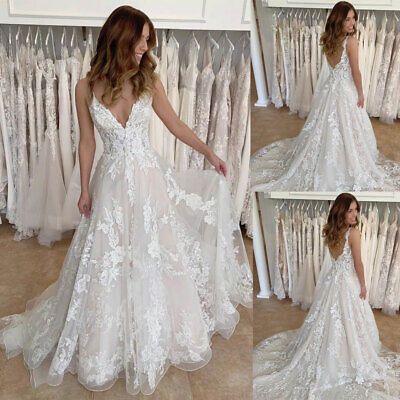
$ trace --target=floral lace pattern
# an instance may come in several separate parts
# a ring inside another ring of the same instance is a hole
[[[151,394],[171,364],[188,371],[203,367],[211,358],[211,336],[217,332],[227,338],[231,335],[240,317],[235,307],[239,303],[250,306],[252,299],[252,278],[239,227],[233,220],[233,206],[227,181],[214,171],[188,171],[176,173],[152,149],[148,135],[152,98],[145,93],[134,104],[126,126],[122,126],[105,106],[94,97],[90,107],[92,118],[104,144],[104,152],[98,163],[91,182],[92,212],[90,218],[82,217],[64,262],[59,279],[37,298],[29,302],[25,313],[0,319],[0,346],[5,347],[8,357],[23,352],[25,361],[30,370],[34,387],[44,383],[56,385],[61,383],[66,372],[77,373],[80,382],[91,390],[107,390],[119,377],[125,377],[127,392]]]
[[[336,260],[328,253],[325,259],[317,285],[313,304],[300,330],[279,333],[261,342],[254,350],[254,400],[286,400],[332,400],[336,399],[359,400],[397,399],[400,394],[400,354],[385,350],[379,341],[379,335],[372,311],[367,301],[359,298],[360,287],[353,263],[351,251],[348,241],[348,230],[343,252]]]

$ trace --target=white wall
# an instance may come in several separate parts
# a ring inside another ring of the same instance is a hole
[[[337,1],[319,0],[262,0],[263,4],[270,7],[280,7],[303,8],[332,8]],[[350,0],[356,9],[393,10],[400,10],[400,0]]]
[[[157,28],[191,29],[206,30],[250,30],[250,10],[251,0],[192,0],[188,1],[176,0],[159,0],[155,1],[145,0],[126,1],[122,4],[129,4],[145,12],[152,20]],[[66,1],[56,0],[0,0],[0,24],[60,25],[65,26],[101,26],[112,10],[121,5],[121,1],[111,0],[104,1],[88,0],[70,0]]]

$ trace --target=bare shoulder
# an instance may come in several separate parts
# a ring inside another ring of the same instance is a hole
[[[358,45],[358,41],[356,37],[354,36],[348,36],[347,41],[347,47],[349,50],[350,51],[357,49]]]
[[[351,227],[349,231],[349,241],[350,243],[354,243],[359,242],[361,238],[361,234],[360,230],[356,227]]]

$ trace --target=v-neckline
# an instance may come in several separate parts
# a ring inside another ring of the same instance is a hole
[[[93,100],[95,99],[99,105],[103,107],[111,116],[116,123],[123,129],[125,130],[127,127],[130,120],[135,106],[140,100],[141,95],[136,101],[133,102],[128,118],[124,125],[119,121],[109,108],[102,103],[93,92]]]

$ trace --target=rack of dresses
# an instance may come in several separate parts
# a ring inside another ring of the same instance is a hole
[[[329,10],[319,9],[275,9],[272,18],[272,39],[273,44],[271,67],[266,73],[270,77],[269,81],[271,102],[277,107],[287,106],[291,113],[296,113],[304,119],[310,111],[312,97],[325,60],[319,44]],[[399,15],[394,11],[383,12],[362,10],[359,14],[359,19],[357,25],[357,36],[359,44],[359,63],[362,79],[366,109],[370,116],[379,117],[382,122],[391,123],[400,116],[400,28]]]
[[[260,196],[261,213],[263,232],[268,260],[268,267],[264,278],[269,280],[267,284],[271,293],[275,294],[280,299],[288,297],[305,309],[309,308],[313,300],[314,289],[327,251],[323,241],[322,230],[326,222],[330,205],[335,196],[330,194],[318,195],[271,193],[271,197]],[[368,299],[372,307],[381,309],[388,314],[394,314],[400,309],[400,248],[399,217],[400,211],[399,194],[385,194],[357,194],[361,207],[358,227],[361,233],[361,250],[366,282]],[[257,261],[257,270],[263,266]]]
[[[80,190],[79,161],[78,155],[79,129],[75,104],[75,85],[89,70],[96,43],[95,37],[98,30],[61,27],[25,27],[25,38],[21,27],[9,26],[8,33],[0,30],[0,84],[1,88],[0,113],[0,124],[2,135],[0,143],[0,211],[16,229],[15,239],[29,238],[38,233],[39,243],[47,245],[61,238],[62,232],[75,228],[81,218],[77,206]],[[249,109],[250,74],[250,41],[248,33],[220,33],[217,41],[210,32],[187,32],[157,31],[158,46],[153,53],[157,63],[157,71],[173,107],[182,120],[204,141],[227,162],[232,192],[237,204],[237,215],[240,215],[247,187],[248,170],[244,177],[241,166],[249,163],[250,154]],[[204,159],[174,137],[163,125],[154,112],[148,133],[154,149],[172,166],[179,170],[190,168],[204,169],[210,167]],[[103,150],[100,136],[95,129],[96,149],[92,173]]]

